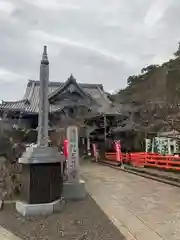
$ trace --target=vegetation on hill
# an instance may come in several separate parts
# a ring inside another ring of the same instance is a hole
[[[151,65],[146,67],[142,69],[140,74],[127,77],[127,87],[121,90],[117,93],[111,96],[111,98],[115,103],[133,104],[136,109],[135,113],[130,113],[134,115],[133,120],[135,124],[139,123],[141,127],[147,130],[147,131],[152,130],[156,132],[162,130],[170,130],[174,129],[180,132],[180,113],[179,109],[180,103],[180,42],[178,48],[174,54],[174,58],[166,62],[161,65]]]

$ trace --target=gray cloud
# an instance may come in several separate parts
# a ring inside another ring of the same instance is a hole
[[[1,41],[0,48],[0,87],[1,99],[18,99],[23,93],[23,89],[28,79],[38,79],[39,75],[39,65],[43,44],[48,44],[49,57],[51,65],[50,74],[51,79],[57,81],[65,81],[71,72],[74,74],[78,81],[84,82],[103,83],[106,90],[115,90],[125,86],[127,77],[132,74],[136,74],[145,66],[152,63],[158,63],[168,59],[177,48],[177,43],[180,39],[180,30],[178,26],[180,18],[180,2],[177,0],[172,1],[166,0],[99,0],[32,0],[0,0],[0,37]]]

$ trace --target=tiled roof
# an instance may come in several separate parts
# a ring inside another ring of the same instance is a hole
[[[91,89],[95,88],[95,89],[100,86],[100,88],[104,89],[102,85],[82,84],[81,83],[79,84],[77,83],[75,78],[71,75],[65,83],[63,84],[53,92],[49,94],[49,100],[51,100],[51,101],[56,98],[57,94],[58,95],[71,85],[74,85],[79,92],[84,96],[89,98],[89,96],[92,100],[93,95],[87,92],[89,91],[85,90],[86,88]]]
[[[29,105],[29,102],[26,100],[20,100],[18,101],[2,101],[2,104],[0,105],[0,109],[8,109],[17,110],[22,109],[22,110],[26,109]]]
[[[23,111],[30,113],[38,113],[39,103],[39,95],[40,83],[39,81],[29,80],[26,89],[23,99],[23,100],[11,102],[4,102],[0,105],[0,109],[18,110]],[[83,90],[86,93],[94,99],[100,107],[98,112],[105,112],[109,109],[113,110],[112,109],[111,101],[108,98],[105,92],[104,91],[102,84],[96,84],[78,83],[78,84]],[[67,83],[57,82],[49,82],[49,96],[50,96],[61,87]],[[52,111],[54,107],[50,105],[50,111]],[[59,106],[60,109],[63,106]]]

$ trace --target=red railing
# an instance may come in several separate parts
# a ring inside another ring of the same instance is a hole
[[[169,169],[180,170],[180,157],[177,157],[172,155],[168,155],[164,156],[160,154],[155,153],[137,152],[135,153],[131,153],[121,154],[123,162],[125,163],[129,163],[133,166],[139,167],[142,166],[146,166],[159,168],[164,169]],[[118,162],[116,159],[116,153],[114,152],[106,152],[105,155],[105,159],[111,161]]]

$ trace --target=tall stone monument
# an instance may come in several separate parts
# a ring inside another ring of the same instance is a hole
[[[75,199],[77,200],[84,199],[86,196],[85,182],[79,179],[79,153],[78,134],[78,128],[75,126],[69,126],[67,129],[68,150],[67,169],[68,180],[64,183],[63,190],[63,196],[67,199]]]
[[[21,201],[16,201],[16,209],[24,216],[28,215],[47,214],[53,213],[53,212],[61,207],[61,198],[62,188],[63,182],[61,172],[61,156],[56,149],[48,146],[48,120],[49,110],[48,93],[49,71],[49,63],[47,55],[47,47],[45,46],[41,62],[40,71],[40,92],[38,128],[38,138],[37,145],[33,147],[28,148],[19,160],[22,165],[22,182]]]
[[[39,100],[39,107],[38,126],[38,143],[37,141],[38,146],[44,147],[48,147],[48,123],[49,107],[48,94],[49,74],[49,63],[47,55],[47,48],[48,47],[44,46],[44,50],[41,62],[40,69],[40,90],[39,95],[40,93]]]

